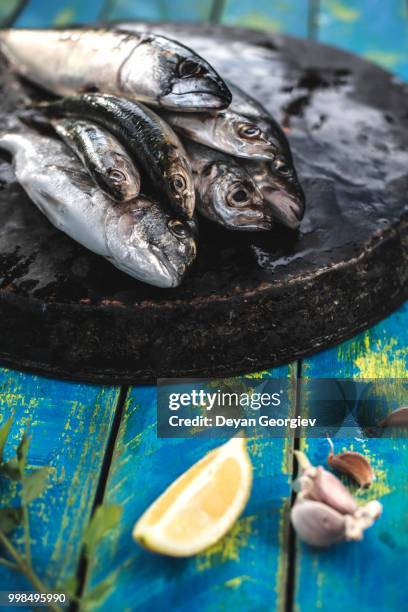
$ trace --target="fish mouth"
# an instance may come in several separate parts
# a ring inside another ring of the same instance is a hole
[[[270,211],[273,217],[280,222],[292,229],[298,229],[304,214],[304,203],[290,195],[286,192],[281,190],[276,190],[266,187],[262,187],[262,193],[266,204],[269,205]]]
[[[161,249],[151,244],[150,248],[156,259],[156,270],[158,273],[155,278],[154,284],[159,287],[166,288],[173,288],[179,286],[184,277],[186,270],[186,266],[181,266],[182,269],[178,269],[174,266],[166,255],[161,250]]]
[[[204,82],[199,83],[178,82],[174,83],[172,89],[161,97],[160,102],[162,106],[171,109],[178,109],[183,108],[183,110],[192,112],[199,111],[205,111],[209,109],[221,110],[227,108],[232,100],[232,94],[223,82],[211,79]]]

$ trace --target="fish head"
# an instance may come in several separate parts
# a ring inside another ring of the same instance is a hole
[[[128,201],[136,197],[140,191],[140,174],[130,162],[130,160],[116,152],[111,152],[106,169],[101,169],[96,166],[93,171],[98,177],[98,183],[104,187],[104,191],[112,197],[115,201],[122,202]]]
[[[111,207],[107,215],[105,226],[107,244],[110,254],[109,259],[120,269],[139,280],[158,287],[169,288],[179,286],[195,258],[197,252],[194,222],[187,222],[174,218],[172,214],[164,210],[153,200],[141,196],[125,204]]]
[[[223,114],[223,118],[217,122],[217,140],[224,144],[223,150],[240,157],[252,158],[262,160],[273,160],[279,151],[279,143],[277,139],[271,132],[268,123],[258,119],[253,119],[231,112],[227,111]]]
[[[168,190],[172,200],[177,204],[177,209],[181,209],[185,216],[190,220],[193,216],[195,205],[195,197],[194,182],[190,165],[187,156],[179,154],[171,163],[166,173],[167,179]]]
[[[253,231],[271,229],[272,221],[267,209],[265,209],[262,196],[249,175],[243,169],[233,162],[223,161],[211,161],[203,167],[198,182],[198,192],[203,211],[208,217],[230,229],[249,230]]]
[[[283,224],[293,229],[297,229],[304,215],[305,209],[305,197],[294,167],[290,161],[283,156],[279,156],[273,162],[266,164],[263,172],[258,183],[265,202],[269,207],[272,215]]]
[[[225,108],[230,104],[232,96],[227,86],[223,80],[207,61],[187,47],[175,41],[162,37],[156,36],[156,74],[160,75],[161,84],[158,102],[161,107],[177,110],[197,111],[212,109],[217,110]]]

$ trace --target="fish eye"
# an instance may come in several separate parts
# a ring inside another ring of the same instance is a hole
[[[276,172],[283,176],[289,176],[291,173],[291,169],[288,164],[287,164],[282,160],[277,159],[274,163],[274,168]]]
[[[187,230],[183,222],[182,222],[178,220],[170,220],[168,223],[168,227],[171,232],[175,237],[179,238],[183,238],[187,236]]]
[[[261,129],[257,126],[255,124],[249,123],[242,123],[238,128],[238,134],[243,138],[250,139],[254,139],[258,138],[261,134]]]
[[[230,206],[241,206],[246,204],[250,199],[250,193],[244,187],[240,186],[228,194],[227,200]]]
[[[195,61],[190,59],[186,59],[180,62],[178,67],[178,71],[181,77],[185,77],[185,78],[202,75],[205,71],[201,65]]]
[[[115,182],[118,183],[125,182],[126,178],[125,174],[121,171],[115,168],[112,168],[108,170],[108,174],[111,179]]]
[[[186,182],[183,176],[181,175],[175,175],[170,181],[170,188],[174,193],[179,194],[185,191],[186,187]]]

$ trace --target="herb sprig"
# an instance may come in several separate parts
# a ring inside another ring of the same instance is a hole
[[[107,578],[93,588],[88,594],[77,596],[79,584],[76,576],[72,576],[62,585],[46,585],[38,575],[33,565],[31,550],[30,519],[30,504],[42,495],[49,486],[50,467],[44,467],[28,470],[27,459],[30,442],[30,437],[24,433],[17,447],[15,456],[6,461],[4,457],[4,450],[8,441],[13,421],[12,416],[0,429],[0,480],[7,481],[17,487],[18,501],[16,505],[8,507],[2,507],[0,496],[0,565],[21,573],[26,577],[38,593],[45,594],[52,592],[64,592],[71,602],[81,610],[85,610],[102,601],[113,587],[116,572],[112,572]],[[121,518],[122,507],[112,504],[103,504],[97,508],[83,535],[81,544],[88,564],[93,560],[98,545],[105,536],[118,526]],[[12,542],[12,533],[20,525],[23,531],[23,545],[21,549]],[[60,612],[61,607],[48,602],[49,609],[55,612]]]

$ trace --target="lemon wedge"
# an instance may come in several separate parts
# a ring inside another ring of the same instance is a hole
[[[252,483],[252,467],[248,454],[245,439],[234,437],[225,444],[211,451],[173,482],[144,513],[134,527],[133,536],[140,544],[152,551],[172,556],[181,557],[191,556],[202,551],[218,541],[232,526],[243,510],[249,497]]]

